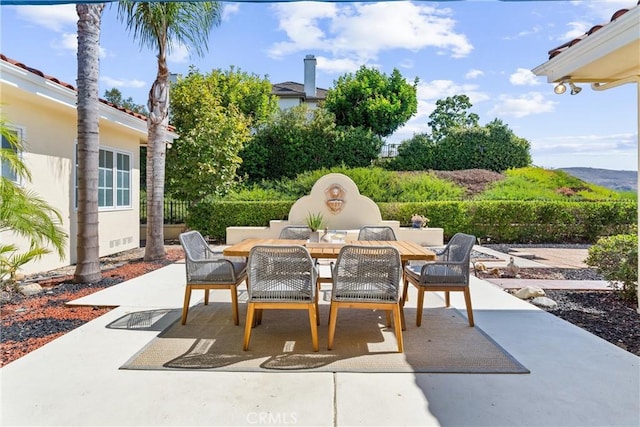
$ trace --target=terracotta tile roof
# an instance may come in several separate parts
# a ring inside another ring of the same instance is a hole
[[[41,71],[7,57],[4,54],[0,54],[0,60],[4,61],[46,79],[59,85],[77,92],[77,88],[68,83],[62,81],[52,76],[46,75]],[[109,102],[107,100],[100,98],[99,101],[104,104],[130,115],[146,122],[147,117],[142,114],[134,112]],[[170,130],[174,130],[170,125]]]
[[[610,22],[594,26],[581,36],[552,49],[548,52],[549,56],[549,60],[560,54],[581,41],[587,37],[613,22],[626,13],[631,9],[621,9],[613,14],[610,20]],[[637,4],[631,8],[638,7],[640,4],[640,0],[638,0]]]
[[[306,97],[304,89],[304,84],[288,81],[289,82],[278,83],[272,85],[272,94],[281,97],[289,97],[304,98],[316,100],[322,100],[326,99],[327,89],[320,88],[316,88],[316,97]]]

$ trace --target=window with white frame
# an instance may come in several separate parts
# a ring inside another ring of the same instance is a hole
[[[18,183],[21,181],[15,170],[11,166],[7,159],[1,159],[0,164],[1,176],[13,182]],[[4,135],[2,135],[1,148],[3,149],[10,150],[17,154],[19,154],[15,146],[10,143],[9,139]],[[7,129],[7,133],[13,134],[18,141],[21,141],[22,137],[22,132],[20,129],[12,128]]]
[[[99,151],[98,174],[98,202],[99,208],[116,208],[131,207],[131,154],[102,147]],[[76,176],[78,168],[77,154],[76,156]],[[76,194],[78,181],[76,177]]]

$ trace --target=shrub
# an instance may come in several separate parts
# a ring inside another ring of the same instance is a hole
[[[638,239],[637,234],[623,234],[600,238],[594,246],[590,247],[587,259],[585,261],[589,266],[596,267],[599,273],[602,274],[612,288],[624,299],[629,301],[633,300],[636,296],[638,273]]]

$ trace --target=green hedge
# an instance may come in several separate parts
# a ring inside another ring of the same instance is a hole
[[[198,231],[212,239],[225,242],[226,236],[226,226],[268,226],[270,220],[280,220],[287,219],[289,211],[295,201],[259,201],[255,202],[239,201],[230,202],[219,201],[215,202],[203,202],[196,206],[191,208],[186,221],[187,227]]]
[[[410,219],[414,212],[429,217],[429,226],[443,228],[446,240],[458,231],[472,234],[484,241],[490,237],[492,243],[545,243],[584,242],[595,243],[600,236],[631,233],[632,227],[637,225],[637,202],[564,202],[542,201],[456,201],[432,202],[378,203],[383,220],[399,220],[402,226],[410,226]],[[223,242],[226,238],[226,226],[268,226],[270,220],[285,219],[294,201],[270,201],[266,202],[208,202],[191,209],[186,223],[189,228],[198,230],[213,239]]]

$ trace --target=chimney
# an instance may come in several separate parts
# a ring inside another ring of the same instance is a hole
[[[306,97],[316,97],[316,59],[314,55],[306,55],[304,59],[304,91]]]

